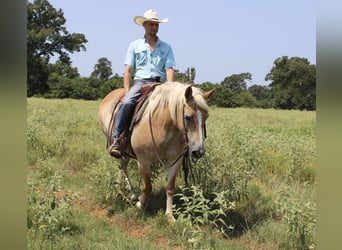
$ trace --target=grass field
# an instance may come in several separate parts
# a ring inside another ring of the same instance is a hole
[[[164,216],[165,202],[165,169],[153,166],[153,195],[145,211],[136,210],[120,179],[120,173],[117,167],[118,161],[106,154],[106,141],[97,122],[97,111],[101,101],[55,100],[28,98],[27,103],[27,130],[28,170],[27,174],[28,192],[27,244],[28,249],[294,249],[315,249],[316,207],[316,112],[254,109],[227,109],[211,107],[207,124],[206,155],[193,166],[192,188],[184,188],[182,172],[177,180],[177,192],[174,209],[177,219],[176,223],[170,224]],[[128,166],[132,181],[138,187],[142,184],[134,160]]]

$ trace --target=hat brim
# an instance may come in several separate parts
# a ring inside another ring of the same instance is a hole
[[[134,19],[134,23],[140,26],[142,26],[144,22],[149,21],[161,23],[166,23],[168,20],[168,18],[162,19],[148,19],[142,16],[135,16]]]

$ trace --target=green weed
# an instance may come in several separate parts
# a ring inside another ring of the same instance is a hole
[[[27,222],[29,243],[28,241],[29,247],[34,249],[37,244],[41,250],[44,242],[48,241],[51,244],[60,239],[65,233],[73,233],[77,231],[77,226],[76,228],[73,222],[73,216],[72,201],[73,197],[68,194],[61,193],[62,187],[62,177],[57,171],[50,175],[49,176],[50,169],[43,174],[42,178],[34,180],[30,178],[28,180],[28,209]]]
[[[287,224],[287,231],[288,249],[308,249],[311,245],[315,243],[316,214],[316,209],[315,200],[308,196],[307,183],[303,190],[297,191],[301,197],[296,194],[290,194],[287,186],[279,192],[279,197],[276,202],[277,206],[277,210]]]
[[[165,197],[165,170],[153,165],[153,193],[148,207],[142,212],[137,212],[132,203],[131,194],[127,191],[115,159],[111,158],[106,151],[106,141],[97,122],[97,112],[100,101],[63,100],[28,98],[27,103],[28,208],[28,220],[27,224],[28,248],[52,248],[52,243],[56,249],[111,249],[115,248],[146,249],[159,248],[152,244],[158,237],[165,238],[168,246],[173,245],[190,249],[232,249],[236,248],[249,249],[307,249],[315,243],[315,219],[316,161],[315,112],[297,111],[249,109],[245,108],[229,109],[212,107],[207,123],[206,155],[192,166],[190,184],[197,187],[182,188],[184,178],[177,178],[177,194],[175,198],[175,209],[178,220],[172,225],[164,221]],[[98,219],[77,207],[74,201],[81,198],[87,210],[93,206],[109,208],[110,216],[114,216],[119,224],[114,226],[104,219]],[[135,239],[121,233],[119,225],[133,226],[137,223],[147,224],[150,231],[147,235],[147,241]],[[132,182],[138,189],[141,185],[141,179],[135,163],[131,160],[128,170]],[[124,239],[126,243],[119,243]]]

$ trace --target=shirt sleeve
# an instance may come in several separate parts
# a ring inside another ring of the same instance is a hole
[[[134,47],[133,43],[131,43],[128,48],[126,53],[126,57],[124,63],[124,65],[128,65],[132,67],[135,67],[135,61],[134,57],[135,55],[134,51]]]
[[[171,47],[170,45],[169,47],[168,54],[166,59],[165,66],[166,70],[168,68],[175,67],[176,65],[176,64],[172,48]]]

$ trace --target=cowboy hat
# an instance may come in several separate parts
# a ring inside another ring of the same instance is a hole
[[[133,19],[136,24],[142,26],[145,21],[151,21],[160,23],[164,23],[168,21],[168,18],[162,19],[160,20],[158,16],[158,14],[156,10],[150,9],[151,10],[147,10],[144,14],[144,16],[135,16],[134,19]]]

